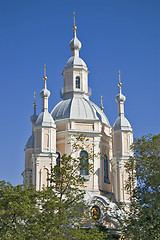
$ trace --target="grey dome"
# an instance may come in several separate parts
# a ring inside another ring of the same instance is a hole
[[[109,122],[107,118],[103,112],[98,106],[93,103],[88,99],[81,95],[75,94],[73,98],[64,100],[58,103],[52,111],[51,114],[54,120],[65,119],[67,118],[79,120],[79,119],[84,120],[99,120],[109,126],[110,126]]]
[[[51,127],[55,127],[55,123],[51,115],[48,111],[45,111],[41,113],[40,114],[36,122],[36,126],[42,125],[43,126]]]
[[[71,50],[77,50],[75,49],[80,50],[82,45],[81,43],[76,36],[70,41],[69,46]]]
[[[31,117],[31,122],[34,123],[35,123],[38,117],[36,113],[34,113]]]
[[[120,91],[119,95],[118,93],[115,99],[117,102],[118,103],[119,102],[123,102],[127,99],[126,98]]]
[[[127,130],[132,131],[132,128],[129,122],[124,116],[125,115],[122,115],[118,117],[115,122],[113,126],[114,131],[119,130]]]
[[[87,68],[86,64],[80,57],[76,56],[71,56],[73,57],[70,57],[66,64],[65,68],[76,66],[74,67],[83,67]]]
[[[47,89],[45,88],[41,90],[40,95],[42,98],[46,98],[45,97],[49,98],[50,94],[50,91]]]
[[[25,146],[25,149],[30,148],[34,148],[34,134],[32,134],[29,138]]]

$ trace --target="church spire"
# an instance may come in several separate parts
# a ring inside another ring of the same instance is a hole
[[[33,102],[34,109],[34,113],[31,117],[32,127],[32,132],[34,132],[34,126],[38,117],[36,113],[36,105],[37,107],[36,100],[36,92],[34,92],[34,104]]]
[[[119,88],[119,92],[121,92],[121,88],[122,84],[121,81],[121,76],[120,78],[121,73],[119,69],[119,83],[118,84]]]
[[[103,97],[101,95],[101,108],[102,112],[104,108],[103,105]]]
[[[76,35],[76,32],[77,28],[75,24],[75,11],[73,14],[73,18],[74,22],[73,29],[74,33],[73,31],[73,38],[70,42],[69,46],[72,52],[72,56],[79,57],[79,52],[81,48],[81,46],[82,46],[80,41],[78,39]]]
[[[124,114],[124,102],[126,99],[124,95],[122,93],[121,86],[122,88],[121,77],[121,73],[119,69],[119,84],[118,82],[119,90],[119,94],[117,95],[115,99],[118,104],[118,112],[119,116],[125,115]]]
[[[36,100],[36,92],[34,92],[34,104],[33,102],[34,110],[34,114],[36,114],[36,105],[37,107]]]
[[[41,90],[40,94],[42,98],[43,101],[42,112],[47,111],[48,111],[48,99],[50,95],[50,91],[47,89],[47,85],[46,80],[47,80],[46,71],[46,63],[44,66],[44,78],[43,76],[44,84],[44,89]]]
[[[73,16],[74,24],[73,29],[76,34],[76,32],[77,27],[75,25],[75,13],[74,11]]]

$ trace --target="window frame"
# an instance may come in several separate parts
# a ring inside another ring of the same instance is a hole
[[[89,164],[89,155],[87,151],[85,150],[81,150],[79,154],[80,164],[82,160],[84,162],[81,164]],[[80,170],[80,175],[84,177],[86,180],[87,181],[88,181],[90,177],[89,173],[89,169],[83,169],[80,168],[79,172]],[[86,154],[86,158],[84,157],[84,159],[80,159],[84,156],[85,156]]]
[[[104,183],[106,183],[110,184],[109,173],[109,162],[107,154],[104,154],[103,159],[103,179]]]
[[[76,76],[75,83],[76,89],[80,89],[80,76]]]

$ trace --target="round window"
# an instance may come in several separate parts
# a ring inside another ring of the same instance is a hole
[[[99,220],[101,214],[100,209],[98,206],[93,206],[91,210],[91,215],[94,220]]]

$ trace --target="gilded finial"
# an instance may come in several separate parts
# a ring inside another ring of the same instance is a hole
[[[33,105],[35,108],[37,104],[36,103],[36,92],[34,90],[34,101]]]
[[[101,108],[102,112],[104,108],[103,105],[103,97],[101,95]]]
[[[76,31],[77,27],[75,25],[75,12],[73,13],[73,17],[74,23],[73,30]]]
[[[121,77],[121,73],[119,69],[119,81],[118,85],[120,89],[122,85],[120,75]]]
[[[46,71],[46,64],[44,64],[44,77],[43,78],[45,82],[47,80]]]

